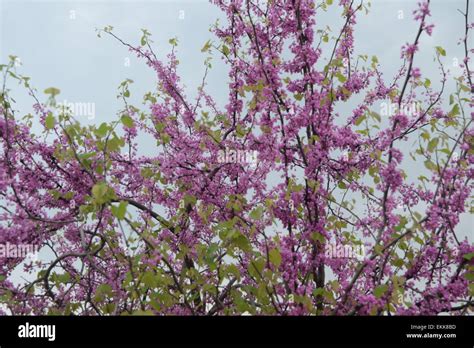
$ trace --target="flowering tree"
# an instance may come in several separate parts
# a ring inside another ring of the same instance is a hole
[[[54,103],[59,90],[52,88],[45,91],[51,98],[41,103],[28,79],[17,74],[14,61],[1,66],[4,84],[0,98],[0,244],[35,244],[52,253],[50,259],[26,261],[21,257],[1,259],[0,295],[4,314],[189,314],[359,315],[472,313],[474,249],[471,241],[457,237],[460,216],[469,205],[474,170],[472,92],[468,36],[474,24],[468,22],[469,0],[463,10],[464,73],[456,79],[456,91],[447,96],[444,89],[448,76],[443,65],[444,48],[433,47],[434,63],[440,68],[438,88],[422,76],[417,58],[420,37],[432,34],[429,0],[418,4],[413,13],[418,29],[411,41],[401,48],[400,69],[391,81],[383,77],[377,58],[354,54],[354,31],[359,13],[369,8],[363,1],[257,0],[212,0],[226,14],[225,24],[212,27],[216,39],[204,44],[206,74],[216,56],[228,64],[228,99],[222,107],[206,91],[206,75],[195,98],[188,98],[177,72],[176,39],[169,40],[172,48],[165,62],[156,58],[148,30],[144,30],[140,45],[125,44],[109,26],[98,32],[113,38],[141,57],[157,75],[157,90],[144,95],[145,111],[129,103],[131,79],[120,84],[119,95],[124,105],[118,120],[88,127],[77,122],[68,110]],[[7,88],[10,79],[18,79],[35,99],[35,115],[18,116]],[[345,21],[339,30],[319,29],[316,16],[320,11],[339,11]],[[19,284],[12,282],[11,273],[18,266],[36,279]],[[154,141],[152,155],[143,155],[137,140],[146,136]],[[407,171],[409,159],[425,163],[425,173]],[[395,106],[392,112],[381,116],[376,110],[381,101]],[[38,118],[44,133],[35,135],[30,130]]]

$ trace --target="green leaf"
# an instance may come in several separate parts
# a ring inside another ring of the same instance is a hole
[[[117,207],[113,206],[112,205],[111,210],[114,216],[118,218],[119,220],[123,220],[125,217],[125,215],[127,210],[128,202],[125,201],[121,201]]]
[[[155,128],[158,133],[161,133],[164,129],[166,126],[166,124],[162,122],[159,122],[155,124]]]
[[[55,125],[56,121],[54,115],[51,113],[50,113],[46,116],[45,121],[45,125],[48,130],[53,129]]]
[[[314,232],[311,234],[311,238],[315,241],[319,241],[322,245],[325,241],[325,236],[318,232]]]
[[[383,284],[378,286],[374,289],[374,296],[377,298],[381,298],[385,293],[388,289],[388,285],[387,284]]]
[[[339,71],[336,75],[336,76],[339,81],[339,82],[343,83],[346,82],[347,78],[341,73]]]
[[[366,117],[367,116],[363,115],[359,117],[355,120],[354,124],[357,126],[361,124],[365,119]]]
[[[93,186],[92,191],[93,197],[99,199],[103,197],[106,194],[107,190],[107,186],[105,183],[101,183]]]
[[[97,136],[102,137],[104,137],[107,133],[109,128],[107,124],[107,123],[103,122],[95,132]]]
[[[313,290],[313,295],[316,296],[323,296],[325,294],[326,290],[323,288],[317,288]]]
[[[166,133],[162,133],[160,138],[161,138],[163,144],[165,145],[169,143],[171,139],[170,135]]]
[[[378,113],[374,112],[370,112],[370,115],[371,117],[379,122],[381,122],[381,117]]]
[[[470,281],[474,281],[474,273],[466,273],[462,276],[467,280]]]
[[[123,115],[121,118],[121,123],[122,121],[123,125],[129,128],[133,128],[134,127],[134,123],[133,119],[129,116],[127,115]]]
[[[449,111],[449,116],[451,117],[456,116],[460,114],[459,104],[454,104],[454,105],[450,112]]]
[[[244,251],[245,251],[247,252],[251,250],[251,246],[249,241],[247,237],[244,235],[240,233],[237,233],[239,234],[235,237],[233,237],[232,243]]]
[[[404,265],[404,261],[401,259],[397,259],[393,261],[392,264],[393,265],[397,267],[402,267]]]
[[[430,170],[434,170],[436,169],[436,165],[430,160],[425,160],[424,163],[425,167]]]
[[[141,176],[145,178],[151,178],[154,174],[153,170],[150,168],[146,167],[146,168],[141,169]]]
[[[465,92],[470,92],[470,88],[467,86],[463,84],[460,84],[461,91],[462,90]]]
[[[234,275],[239,281],[241,276],[239,268],[234,264],[231,264],[227,266],[227,271],[228,273]]]
[[[124,140],[121,138],[114,137],[108,140],[108,149],[112,152],[119,150],[124,144]]]
[[[454,96],[452,93],[449,98],[449,103],[451,106],[454,102],[455,101]]]
[[[431,152],[433,152],[436,147],[437,147],[439,140],[438,138],[434,138],[430,140],[428,144],[428,150]]]
[[[82,160],[87,160],[93,157],[98,153],[95,152],[92,152],[88,153],[80,154],[78,157]]]
[[[196,197],[192,195],[186,194],[183,199],[186,206],[191,206],[191,207],[196,205],[197,199]]]
[[[44,90],[45,95],[46,94],[50,94],[52,98],[53,97],[59,94],[60,92],[60,90],[56,88],[52,87],[50,87]]]
[[[222,47],[222,51],[225,56],[228,56],[230,52],[230,50],[228,46],[224,45]]]
[[[156,278],[153,272],[149,271],[147,271],[144,275],[142,279],[143,284],[148,288],[152,288],[151,289],[155,288],[157,284],[156,279]]]
[[[92,189],[92,195],[94,199],[97,204],[103,204],[109,201],[113,198],[115,197],[115,193],[113,189],[109,187],[106,183],[102,182],[102,183],[95,184]]]
[[[169,40],[169,43],[173,46],[177,46],[178,41],[177,38],[173,38]]]
[[[248,266],[248,271],[251,276],[257,279],[258,279],[262,278],[260,276],[265,266],[265,260],[261,258],[255,260],[250,262]]]
[[[103,301],[107,295],[112,295],[112,287],[108,284],[102,284],[98,286],[95,293],[95,300],[99,302]]]
[[[377,243],[374,247],[374,250],[377,255],[382,255],[383,247],[382,245],[378,244]]]
[[[252,219],[256,220],[260,220],[262,218],[263,212],[263,208],[264,207],[260,206],[251,211],[249,215]]]
[[[345,189],[347,188],[346,184],[342,181],[341,180],[338,184],[338,186],[339,188],[344,190]]]
[[[463,258],[469,261],[474,257],[474,252],[473,252],[463,255]]]
[[[62,274],[56,274],[55,277],[58,282],[63,283],[67,283],[71,278],[70,274],[68,273],[64,273]]]
[[[219,248],[219,245],[216,243],[212,243],[206,248],[206,252],[204,256],[205,257],[205,261],[209,264],[213,262],[214,259]]]
[[[280,251],[277,249],[271,249],[269,252],[269,259],[271,263],[278,267],[280,266],[282,259]]]
[[[442,56],[446,56],[446,53],[445,48],[444,50],[441,46],[437,46],[435,47],[437,52],[437,53],[441,55]]]
[[[209,51],[209,50],[211,47],[211,42],[209,39],[202,48],[201,51],[201,52],[205,52]]]

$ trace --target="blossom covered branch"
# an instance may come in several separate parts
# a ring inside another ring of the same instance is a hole
[[[368,6],[365,1],[253,0],[211,0],[225,14],[226,22],[212,27],[216,39],[203,45],[205,75],[193,101],[178,75],[177,39],[170,40],[171,50],[165,61],[158,59],[152,48],[151,34],[144,30],[141,45],[127,44],[109,26],[98,32],[117,41],[143,60],[157,76],[156,90],[144,95],[145,111],[130,103],[132,80],[125,80],[118,88],[124,106],[115,122],[84,126],[54,100],[60,90],[48,89],[49,100],[41,103],[28,79],[18,74],[13,61],[0,66],[4,81],[0,98],[0,244],[38,244],[51,255],[49,260],[25,261],[25,257],[1,258],[0,294],[3,314],[170,314],[203,315],[234,314],[323,315],[433,315],[441,313],[472,314],[474,264],[472,240],[459,238],[459,222],[472,200],[474,117],[469,43],[468,0],[463,15],[465,20],[463,74],[455,78],[456,91],[446,96],[447,74],[443,65],[444,49],[438,46],[432,50],[440,73],[438,88],[422,75],[417,55],[421,38],[432,35],[430,0],[420,2],[412,12],[418,31],[401,50],[401,65],[393,79],[384,77],[378,58],[354,53],[356,24]],[[208,71],[216,57],[228,65],[228,97],[223,105],[206,91]],[[34,115],[18,116],[7,86],[12,79],[20,81],[35,100]],[[319,28],[319,15],[324,11],[340,12],[344,22],[337,32]],[[9,278],[18,266],[36,279],[18,284]],[[381,102],[396,105],[394,112],[383,115],[375,112]],[[424,174],[406,169],[409,160],[424,164]],[[139,138],[151,139],[152,150],[141,148]],[[43,133],[31,131],[38,120]]]

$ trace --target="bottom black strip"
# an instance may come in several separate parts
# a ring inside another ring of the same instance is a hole
[[[124,344],[136,347],[150,344],[171,345],[224,345],[233,344],[244,345],[281,344],[291,346],[310,344],[335,346],[339,344],[362,345],[400,344],[418,346],[474,346],[474,317],[0,317],[0,348],[16,345],[52,345],[59,346],[78,345],[97,346]]]

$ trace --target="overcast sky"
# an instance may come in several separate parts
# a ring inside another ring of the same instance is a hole
[[[208,29],[221,15],[220,11],[206,0],[192,0],[96,1],[0,0],[0,57],[3,62],[9,54],[18,56],[22,63],[21,73],[31,77],[33,84],[40,92],[51,85],[61,89],[60,101],[95,103],[96,118],[90,122],[100,123],[114,118],[119,105],[115,97],[116,87],[124,78],[131,78],[136,82],[132,90],[138,98],[153,87],[154,76],[146,65],[128,53],[127,49],[109,37],[98,38],[94,29],[110,25],[114,26],[116,32],[128,42],[137,44],[141,38],[140,29],[145,28],[152,32],[157,52],[164,55],[169,49],[168,40],[176,35],[179,40],[180,69],[185,84],[190,88],[196,87],[202,79],[204,55],[199,50],[212,35]],[[400,63],[400,48],[404,43],[413,41],[416,29],[411,13],[416,4],[416,0],[373,0],[371,13],[359,17],[355,35],[357,53],[366,53],[378,56],[387,76],[393,76]],[[417,59],[424,73],[435,83],[438,73],[437,66],[432,61],[434,45],[443,46],[447,52],[445,62],[452,63],[456,57],[460,62],[463,57],[462,47],[457,45],[458,38],[462,35],[462,15],[456,11],[464,8],[464,0],[434,0],[432,6],[432,19],[437,25],[432,37],[422,36],[420,53]],[[216,59],[209,81],[208,87],[217,100],[224,102],[226,93],[222,64]],[[334,27],[340,22],[339,13],[330,11],[317,17],[319,28],[329,24]],[[26,94],[15,93],[22,111],[31,108],[31,101]],[[453,72],[459,73],[459,69],[449,64]],[[130,58],[130,66],[126,65]]]

